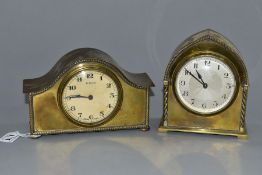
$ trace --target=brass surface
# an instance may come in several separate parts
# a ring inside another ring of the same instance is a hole
[[[246,102],[248,83],[248,78],[246,68],[238,51],[230,41],[220,34],[212,30],[208,29],[193,35],[183,42],[175,51],[167,67],[164,79],[164,99],[163,116],[159,128],[159,132],[175,131],[201,133],[237,136],[240,138],[247,138],[247,134],[245,120]],[[228,106],[216,113],[207,115],[196,113],[182,105],[178,99],[175,92],[174,83],[177,73],[181,66],[194,57],[201,55],[211,55],[219,59],[229,66],[232,70],[236,79],[236,89],[234,97]]]
[[[127,129],[133,129],[137,128],[145,130],[149,128],[148,118],[149,88],[138,88],[130,85],[123,79],[126,78],[117,71],[117,70],[110,68],[105,65],[97,63],[91,63],[89,62],[84,64],[78,64],[69,71],[61,76],[54,84],[53,86],[46,90],[35,93],[29,93],[30,122],[31,134],[49,134],[66,133],[73,132],[96,131],[108,130]],[[73,122],[66,116],[61,107],[60,101],[60,97],[63,87],[64,82],[69,78],[76,72],[83,69],[90,68],[97,68],[106,72],[110,72],[111,76],[114,76],[116,81],[121,89],[121,98],[117,108],[110,118],[110,120],[104,122],[94,126],[84,126],[77,123]]]
[[[155,85],[150,78],[146,73],[132,73],[127,71],[123,69],[115,62],[111,56],[104,52],[100,50],[93,48],[81,48],[70,51],[62,57],[59,60],[52,68],[52,69],[43,76],[31,79],[23,79],[23,91],[26,95],[30,93],[38,93],[46,90],[50,88],[60,79],[62,75],[69,71],[74,66],[78,64],[89,62],[94,62],[102,64],[111,69],[114,69],[118,74],[122,76],[123,80],[130,85],[139,88],[149,88]]]

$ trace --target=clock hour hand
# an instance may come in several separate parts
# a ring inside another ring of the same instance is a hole
[[[187,72],[195,79],[200,83],[203,85],[204,88],[204,83],[201,81],[193,74],[188,70],[185,68],[186,73]]]
[[[93,96],[91,95],[87,96],[77,95],[72,95],[65,97],[69,99],[76,98],[88,98],[90,100],[94,99],[93,98]]]
[[[200,73],[196,70],[198,77],[201,81],[203,86],[203,88],[207,88],[208,87],[207,83],[204,82]]]

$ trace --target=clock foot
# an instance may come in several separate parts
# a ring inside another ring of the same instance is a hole
[[[143,132],[150,130],[150,127],[148,125],[146,128],[142,128],[141,131],[145,131]]]
[[[237,135],[238,139],[245,140],[249,139],[248,138],[248,134],[247,131],[245,127],[241,127],[240,130],[239,134]]]
[[[248,135],[247,134],[243,134],[241,135],[237,135],[238,139],[245,140],[249,139],[248,138]]]
[[[31,134],[30,137],[32,139],[36,139],[42,136],[42,135],[35,134]]]
[[[238,139],[245,140],[249,139],[248,138],[248,136],[246,135],[241,135],[243,136],[238,136]]]
[[[163,133],[167,133],[169,131],[167,129],[160,127],[158,128],[158,132]]]

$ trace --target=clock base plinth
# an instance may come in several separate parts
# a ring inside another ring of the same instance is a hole
[[[171,131],[172,132],[185,132],[189,133],[206,134],[220,135],[229,136],[233,136],[238,137],[238,139],[244,140],[248,139],[248,135],[246,131],[234,132],[236,131],[228,131],[222,130],[208,129],[190,128],[182,128],[167,126],[163,126],[161,123],[158,129],[158,130],[158,131],[162,133],[166,133]]]

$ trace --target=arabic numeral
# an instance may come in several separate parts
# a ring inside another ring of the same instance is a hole
[[[227,89],[231,89],[232,87],[233,86],[229,83],[227,83],[226,88]]]
[[[216,101],[214,101],[213,104],[213,106],[217,107],[218,106],[218,102]]]
[[[93,78],[93,73],[90,73],[85,76],[88,78]]]
[[[94,120],[94,116],[93,115],[89,115],[88,118],[92,120],[93,118]]]
[[[224,78],[228,78],[229,74],[230,73],[224,73]]]
[[[76,90],[76,86],[75,85],[72,85],[68,86],[69,90]]]
[[[114,98],[115,96],[115,94],[114,93],[110,93],[110,98]]]
[[[198,67],[198,63],[194,63],[194,68],[197,69]]]
[[[75,111],[76,110],[75,106],[71,106],[70,109],[71,111]]]
[[[112,84],[111,83],[107,83],[106,86],[106,88],[111,88]]]
[[[188,96],[189,94],[189,92],[187,91],[183,91],[182,96]]]
[[[205,62],[205,66],[210,66],[211,65],[211,61],[209,60],[205,60],[204,64]]]
[[[104,117],[104,111],[101,111],[100,114],[101,117]]]
[[[185,86],[186,82],[183,80],[181,80],[180,83],[181,86]]]
[[[82,82],[82,77],[78,77],[77,80],[77,82]]]
[[[204,102],[202,105],[203,110],[204,109],[206,109],[206,104]]]
[[[227,99],[227,95],[225,94],[223,94],[222,97],[223,99]]]
[[[185,70],[185,75],[188,75],[189,73],[189,72],[186,68]]]

